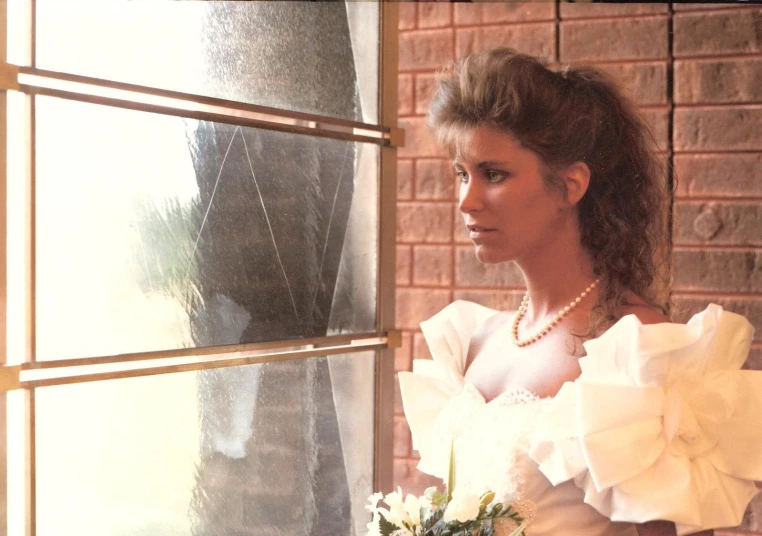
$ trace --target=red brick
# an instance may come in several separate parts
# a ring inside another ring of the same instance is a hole
[[[420,30],[399,34],[399,69],[403,71],[410,70],[435,69],[443,65],[448,59],[452,59],[453,43],[453,32],[449,29],[439,30]]]
[[[762,154],[708,154],[706,155],[675,155],[674,161],[676,174],[678,182],[678,195],[735,197],[762,196]]]
[[[450,292],[446,290],[418,289],[412,289],[398,288],[396,291],[396,320],[398,328],[415,330],[419,328],[420,322],[429,318],[445,307],[450,301]]]
[[[413,76],[409,74],[399,74],[398,83],[398,114],[402,116],[407,115],[412,115],[414,107],[413,102]]]
[[[470,25],[536,21],[555,20],[555,4],[551,2],[504,2],[500,3],[477,4],[473,3],[454,3],[454,19],[455,25]]]
[[[667,18],[643,18],[596,21],[575,21],[561,23],[560,46],[561,62],[584,61],[633,60],[666,59],[668,53]]]
[[[449,3],[426,2],[424,3],[418,3],[418,27],[422,29],[425,28],[432,28],[445,27],[450,25],[452,21],[452,9]]]
[[[420,159],[416,161],[415,199],[421,199],[454,200],[456,179],[455,180],[452,164],[448,160],[440,159]]]
[[[676,291],[710,291],[762,293],[762,251],[739,251],[717,250],[697,251],[675,250],[674,255],[676,277],[674,286]]]
[[[667,151],[669,147],[669,108],[661,109],[647,109],[641,110],[641,114],[645,119],[650,128],[656,142],[660,151]]]
[[[674,115],[674,147],[676,151],[709,151],[748,150],[762,150],[762,107],[756,106],[739,106],[735,107],[676,109]]]
[[[723,307],[723,309],[742,315],[755,327],[755,332],[754,337],[756,341],[762,341],[762,298],[744,298],[738,297],[718,298],[714,297],[710,298],[703,298],[692,296],[682,296],[678,294],[674,298],[676,311],[673,316],[675,321],[686,323],[694,314],[704,310],[711,303],[715,303]]]
[[[646,63],[620,63],[597,66],[604,71],[612,75],[630,95],[634,102],[640,105],[661,105],[668,104],[667,87],[667,62],[650,62]]]
[[[396,245],[396,276],[395,280],[397,285],[408,285],[411,283],[412,259],[412,255],[411,246],[405,245]]]
[[[398,26],[400,30],[410,30],[416,28],[416,7],[415,3],[409,2],[399,2],[399,24]]]
[[[433,359],[431,354],[427,343],[422,333],[416,332],[413,336],[413,359]]]
[[[511,291],[499,290],[456,290],[454,293],[454,300],[464,300],[480,304],[496,310],[507,311],[513,311],[517,310],[524,295],[524,290]]]
[[[474,245],[470,238],[464,220],[463,215],[458,206],[457,201],[454,206],[454,222],[453,239],[455,243]]]
[[[668,4],[664,3],[657,3],[649,4],[645,3],[629,4],[623,4],[611,3],[607,4],[597,3],[572,3],[562,2],[560,14],[562,19],[630,16],[645,15],[664,14],[668,13]]]
[[[762,9],[747,10],[740,10],[704,13],[684,14],[675,14],[673,22],[674,33],[673,50],[674,57],[724,55],[762,52]]]
[[[404,242],[443,243],[449,242],[452,230],[452,214],[449,203],[426,203],[402,202],[398,204],[397,217],[397,242]]]
[[[411,371],[412,355],[412,346],[413,334],[409,331],[403,331],[402,336],[402,342],[400,347],[395,350],[395,372],[404,371]]]
[[[449,286],[452,282],[452,246],[433,246],[417,245],[413,247],[413,285],[422,285]]]
[[[739,1],[737,4],[727,3],[682,3],[674,2],[672,5],[674,11],[686,11],[709,10],[723,9],[744,8],[750,7],[749,5]]]
[[[523,276],[515,263],[485,264],[479,262],[472,247],[464,246],[456,246],[456,261],[455,274],[456,285],[460,287],[487,287],[510,288],[524,288]]]
[[[394,457],[401,457],[406,458],[410,456],[411,452],[411,435],[409,427],[404,417],[394,417],[393,440],[393,453]]]
[[[416,467],[418,462],[416,460],[402,459],[394,459],[394,473],[393,484],[394,488],[401,487],[405,496],[409,493],[418,496],[423,495],[424,491],[429,487],[438,486],[441,491],[445,490],[441,479],[426,474],[419,471]]]
[[[415,114],[423,115],[427,113],[429,104],[436,90],[437,86],[436,79],[434,74],[416,74],[415,81]]]
[[[678,201],[675,205],[674,218],[674,245],[695,245],[702,244],[748,246],[762,246],[762,203],[716,202],[707,203],[699,202]]]
[[[430,157],[437,156],[444,156],[444,152],[437,147],[435,138],[426,127],[424,118],[403,118],[398,121],[399,126],[405,130],[405,146],[398,149],[398,156],[403,158],[405,157],[426,156]]]
[[[408,200],[412,199],[412,184],[413,162],[409,160],[398,159],[397,164],[397,200]]]
[[[762,59],[752,58],[748,59],[737,59],[676,61],[674,66],[675,98],[675,103],[733,103],[756,102],[762,101]]]
[[[530,23],[532,24],[501,26],[487,26],[480,28],[465,28],[457,29],[456,44],[457,55],[460,56],[472,53],[485,51],[499,45],[511,47],[527,54],[552,59],[555,54],[555,25],[551,23]]]

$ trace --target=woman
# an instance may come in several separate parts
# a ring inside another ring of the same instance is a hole
[[[711,528],[737,525],[756,490],[753,479],[762,481],[762,373],[738,370],[747,356],[753,329],[744,318],[712,305],[685,325],[669,323],[668,283],[671,263],[666,215],[669,201],[648,130],[614,83],[593,68],[571,68],[555,73],[539,60],[504,47],[470,56],[443,70],[429,112],[429,124],[440,144],[450,150],[460,190],[459,207],[480,261],[486,263],[516,262],[528,288],[518,311],[500,312],[469,302],[455,302],[421,326],[434,360],[415,360],[413,373],[399,373],[403,400],[422,471],[444,478],[453,452],[457,484],[477,493],[494,490],[498,500],[511,500],[531,522],[526,532],[530,536],[711,534]]]

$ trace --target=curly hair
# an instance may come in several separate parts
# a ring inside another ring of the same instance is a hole
[[[652,134],[631,103],[607,75],[591,67],[569,67],[556,71],[540,60],[503,46],[484,53],[473,54],[451,63],[439,72],[437,89],[428,110],[428,124],[440,145],[457,154],[467,132],[482,124],[510,134],[525,148],[535,152],[546,167],[544,178],[547,185],[565,192],[564,184],[555,173],[576,162],[584,162],[592,172],[588,189],[577,206],[582,245],[588,253],[602,288],[590,317],[589,330],[583,337],[598,334],[620,317],[623,307],[635,304],[628,300],[633,294],[668,316],[670,309],[671,247],[668,223],[669,199],[665,172],[657,157],[657,148]]]

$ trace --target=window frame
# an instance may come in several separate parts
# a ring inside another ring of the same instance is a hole
[[[369,350],[375,350],[375,415],[374,490],[391,491],[393,464],[394,350],[401,345],[401,332],[395,328],[395,280],[396,174],[397,148],[404,143],[404,133],[397,126],[398,4],[379,2],[379,50],[378,125],[374,125],[179,92],[37,69],[35,65],[35,0],[0,2],[0,232],[5,239],[0,242],[0,344],[0,492],[0,533],[16,536],[36,536],[35,485],[35,389],[39,387],[250,364],[303,359]],[[378,240],[375,332],[293,340],[116,355],[42,362],[35,360],[35,95],[48,95],[130,109],[229,123],[236,125],[377,144],[380,148],[376,186],[378,195]],[[9,3],[16,9],[14,23],[23,27],[27,42],[20,43],[23,66],[8,63]],[[119,370],[122,363],[140,363],[139,369]],[[22,418],[11,425],[9,411]],[[157,366],[155,360],[171,361],[168,366]],[[13,466],[22,458],[21,467]],[[104,369],[93,373],[93,367]]]

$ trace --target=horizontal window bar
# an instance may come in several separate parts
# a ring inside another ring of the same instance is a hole
[[[0,392],[17,389],[29,389],[39,387],[182,372],[300,359],[398,347],[401,342],[401,334],[396,330],[379,337],[375,334],[331,337],[312,339],[313,343],[306,339],[211,348],[179,350],[73,360],[27,363],[15,366],[0,367]]]
[[[402,129],[385,127],[371,124],[233,101],[94,78],[27,67],[18,67],[3,63],[0,79],[3,89],[17,89],[26,93],[45,95],[92,103],[203,120],[222,122],[238,125],[353,141],[372,143],[385,146],[400,146],[405,142]],[[12,79],[17,72],[15,84]]]

